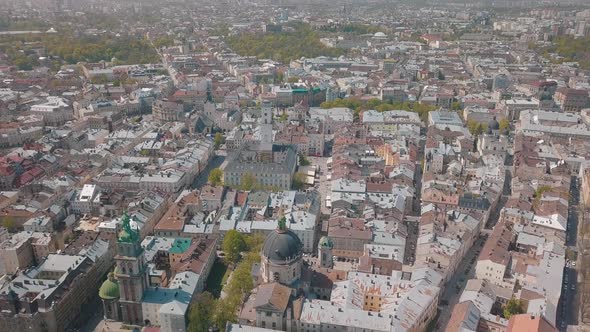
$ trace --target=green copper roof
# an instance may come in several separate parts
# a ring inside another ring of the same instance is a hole
[[[118,237],[118,241],[121,242],[126,242],[131,243],[136,242],[140,240],[139,233],[139,231],[131,228],[129,215],[125,212],[122,217],[121,225],[122,229],[119,233]]]
[[[284,216],[280,216],[278,220],[278,231],[279,231],[283,232],[287,230],[286,222],[286,218]]]
[[[119,286],[118,282],[114,279],[113,273],[109,273],[109,275],[108,279],[104,281],[99,290],[99,295],[101,299],[110,300],[114,299],[119,298],[120,294],[119,290]]]
[[[308,89],[302,88],[295,88],[297,89],[293,89],[292,92],[295,93],[307,93],[308,91]]]
[[[170,253],[175,254],[179,254],[183,253],[190,247],[191,243],[191,239],[189,238],[176,238],[172,246],[168,251]]]
[[[324,247],[333,248],[333,246],[334,246],[332,241],[330,238],[326,236],[322,236],[319,241],[318,246],[320,247]]]

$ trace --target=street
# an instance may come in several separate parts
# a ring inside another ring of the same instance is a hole
[[[209,174],[214,168],[217,168],[221,166],[225,160],[225,156],[214,154],[204,170],[199,174],[195,178],[192,185],[192,189],[199,189],[207,183]]]
[[[448,323],[451,316],[453,307],[458,304],[459,300],[468,280],[474,278],[475,274],[475,269],[477,258],[487,239],[486,231],[484,229],[481,236],[478,237],[459,265],[456,271],[446,284],[442,293],[439,299],[439,304],[440,314],[436,326],[436,331],[444,331]],[[460,284],[460,288],[456,287]]]
[[[567,262],[564,271],[561,297],[557,317],[557,327],[562,331],[566,331],[568,325],[578,325],[578,319],[579,305],[580,297],[578,293],[582,291],[578,283],[578,273],[577,269],[581,263],[580,259],[576,262],[575,258],[571,263],[566,253]],[[568,208],[568,216],[566,236],[566,247],[569,252],[577,253],[577,239],[579,210],[578,212],[580,193],[579,185],[577,177],[571,177],[570,194]]]
[[[330,215],[332,209],[326,208],[326,197],[330,194],[331,188],[331,181],[328,180],[327,177],[331,172],[327,170],[327,163],[328,157],[316,157],[310,156],[306,158],[311,162],[311,165],[315,165],[319,167],[320,173],[319,179],[319,183],[314,186],[320,194],[321,204],[321,211],[323,215]]]
[[[502,194],[497,203],[491,211],[485,226],[486,229],[491,230],[496,224],[499,220],[501,210],[505,205],[508,199],[511,194],[511,183],[512,179],[510,167],[506,166],[505,169],[505,177],[503,190]]]

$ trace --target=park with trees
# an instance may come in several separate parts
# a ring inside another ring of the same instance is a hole
[[[235,230],[231,230],[226,233],[221,246],[224,254],[223,259],[215,264],[225,265],[223,277],[219,279],[222,287],[218,294],[214,294],[211,290],[216,288],[208,283],[208,289],[197,297],[190,307],[188,332],[207,332],[212,325],[223,329],[228,322],[236,322],[238,313],[242,304],[248,297],[254,286],[254,280],[250,272],[254,264],[260,262],[260,254],[264,239],[261,235],[245,235]]]

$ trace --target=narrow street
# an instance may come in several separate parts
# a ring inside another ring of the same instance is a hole
[[[484,229],[484,234],[476,240],[459,265],[457,270],[444,287],[442,294],[440,297],[439,302],[440,315],[436,325],[436,331],[444,331],[448,323],[451,316],[453,307],[458,303],[462,293],[469,279],[473,279],[475,275],[475,269],[477,258],[487,239],[487,236]]]
[[[485,229],[491,230],[496,225],[499,220],[501,210],[502,210],[511,194],[511,186],[512,176],[510,168],[508,168],[512,166],[505,166],[505,177],[503,189],[503,192],[498,202],[495,207],[491,211],[485,226]]]
[[[440,315],[437,321],[436,328],[437,331],[443,331],[448,323],[452,313],[452,308],[458,303],[462,293],[466,286],[468,280],[475,278],[475,268],[478,257],[491,231],[499,220],[501,210],[502,210],[511,194],[511,187],[512,175],[511,173],[513,158],[507,158],[504,166],[505,172],[504,184],[502,193],[497,203],[491,211],[485,226],[480,235],[475,241],[473,245],[468,251],[455,272],[444,287],[439,302]]]
[[[580,299],[580,295],[583,290],[583,284],[578,285],[578,268],[583,264],[579,256],[578,260],[573,263],[567,263],[564,272],[560,302],[557,317],[557,327],[562,331],[566,331],[568,325],[578,325],[578,320],[579,307]],[[577,177],[571,177],[567,227],[566,236],[566,247],[569,252],[573,253],[577,252],[577,240],[579,216],[580,189]]]
[[[213,169],[221,166],[225,160],[225,156],[215,154],[211,159],[205,169],[197,176],[193,182],[192,187],[194,189],[199,189],[207,183],[209,174]]]

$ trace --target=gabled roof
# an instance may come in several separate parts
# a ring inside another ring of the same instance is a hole
[[[254,307],[256,310],[260,309],[264,310],[268,310],[280,312],[284,312],[288,305],[291,294],[291,288],[282,285],[278,283],[271,283],[259,286],[257,294],[254,303]]]

